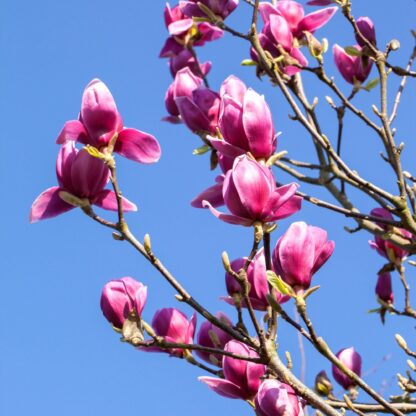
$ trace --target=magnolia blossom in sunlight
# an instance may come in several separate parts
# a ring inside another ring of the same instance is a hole
[[[378,254],[386,258],[394,264],[400,264],[404,258],[408,256],[409,252],[403,248],[399,247],[388,241],[384,239],[379,235],[375,235],[373,240],[369,240],[370,247],[376,250]],[[393,227],[383,223],[376,223],[387,232],[390,230],[395,232],[407,239],[412,240],[414,235],[405,229]],[[387,210],[383,208],[374,208],[370,213],[371,215],[376,216],[390,220],[394,220],[392,214]]]
[[[164,10],[164,18],[166,27],[170,35],[166,41],[160,52],[160,57],[171,57],[178,54],[187,46],[202,46],[208,41],[212,41],[218,39],[223,35],[223,31],[219,28],[212,24],[207,22],[196,22],[190,17],[184,14],[179,4],[171,8],[169,4],[167,3]]]
[[[282,0],[273,5],[268,2],[260,2],[259,9],[264,25],[259,37],[260,45],[275,58],[282,57],[283,59],[281,63],[282,69],[287,75],[292,75],[300,71],[300,67],[307,65],[307,61],[303,53],[299,50],[300,42],[304,37],[306,32],[311,34],[326,24],[332,17],[337,10],[337,7],[328,7],[306,15],[302,5],[297,2],[289,0]],[[252,49],[252,58],[257,61],[257,53]]]
[[[219,120],[219,128],[223,139],[211,138],[210,141],[213,147],[224,155],[233,158],[245,153],[249,152],[257,159],[268,159],[274,152],[276,148],[276,139],[271,112],[263,96],[251,89],[247,89],[243,82],[234,76],[230,76],[223,84],[220,91],[221,97],[221,104]]]
[[[201,85],[197,88],[193,90],[190,96],[178,96],[174,99],[180,114],[181,119],[188,128],[193,132],[210,134],[215,135],[218,125],[218,119],[220,102],[220,98],[218,94],[210,89]]]
[[[109,281],[104,287],[102,292],[100,304],[103,314],[108,321],[116,328],[122,329],[125,319],[133,312],[139,316],[140,316],[145,305],[147,297],[147,287],[130,277],[122,277],[124,278]]]
[[[156,312],[153,318],[151,326],[157,335],[163,337],[166,342],[190,344],[193,343],[197,318],[195,312],[189,321],[184,313],[175,308],[162,308]],[[156,348],[145,348],[144,351],[162,352],[166,352],[173,356],[182,357],[184,356],[184,350],[178,348],[174,349],[164,350]]]
[[[193,17],[208,17],[198,5],[200,3],[211,11],[213,14],[222,19],[224,19],[230,15],[236,8],[238,6],[239,0],[191,0],[187,1],[181,1],[179,2],[181,9],[186,16]]]
[[[83,144],[93,146],[99,149],[107,147],[116,138],[114,145],[114,151],[122,156],[137,162],[144,163],[153,163],[159,160],[161,152],[159,144],[153,136],[147,133],[131,128],[124,128],[121,116],[117,109],[113,96],[105,84],[98,79],[94,79],[86,87],[83,94],[79,119],[67,121],[64,126],[57,139],[57,144],[63,144],[69,141],[77,141]]]
[[[199,377],[199,380],[208,385],[208,387],[218,394],[224,397],[235,399],[252,400],[256,394],[261,384],[261,378],[265,372],[265,365],[232,358],[228,356],[223,356],[223,367],[224,379],[212,377]],[[244,344],[237,341],[229,341],[223,350],[242,356],[254,358],[259,358],[258,354],[253,350]]]
[[[92,156],[85,150],[80,150],[76,149],[74,142],[66,142],[61,148],[58,154],[56,165],[56,173],[58,182],[58,186],[49,188],[39,195],[32,205],[30,213],[30,222],[34,222],[54,217],[75,208],[79,206],[95,205],[107,210],[117,211],[117,201],[114,192],[108,189],[104,189],[109,180],[110,172],[108,168],[101,159],[96,158]],[[123,209],[125,212],[138,210],[136,205],[122,197]]]
[[[361,376],[361,368],[362,362],[360,354],[352,347],[341,350],[336,354],[337,358],[341,361],[343,365],[356,374],[356,375]],[[345,389],[355,386],[355,382],[351,379],[338,368],[334,365],[332,365],[332,373],[335,380]]]
[[[197,335],[197,343],[205,347],[214,348],[223,350],[227,343],[232,340],[232,337],[221,329],[214,325],[209,321],[204,321],[201,325]],[[222,365],[222,355],[210,353],[204,351],[196,350],[195,352],[198,357],[211,364],[221,367]],[[231,327],[233,326],[231,321],[223,312],[218,312],[215,316],[221,321]]]
[[[266,296],[270,293],[266,272],[266,265],[264,253],[264,249],[261,248],[250,263],[247,269],[247,279],[250,285],[249,298],[254,309],[265,311],[270,306]],[[241,306],[245,307],[247,306],[241,296],[241,286],[231,274],[227,272],[225,276],[227,291],[230,297],[224,299],[230,304],[241,303]],[[231,262],[231,267],[233,271],[237,272],[244,267],[246,260],[244,257]],[[274,291],[275,300],[279,303],[283,303],[289,300],[289,296],[285,296],[276,291]]]
[[[389,272],[383,272],[378,275],[377,283],[375,288],[375,292],[378,298],[384,302],[391,304],[394,302],[394,296],[392,288],[392,284],[391,275]]]
[[[299,400],[299,399],[292,387],[275,379],[266,379],[261,385],[255,398],[255,408],[257,416],[303,416],[303,407]]]
[[[328,241],[326,231],[318,227],[308,225],[304,222],[293,222],[284,235],[278,241],[274,249],[272,257],[274,269],[284,281],[296,290],[300,291],[310,287],[312,276],[322,267],[332,254],[335,245],[333,241]]]
[[[202,205],[209,208],[213,215],[227,223],[249,226],[258,221],[263,223],[272,222],[285,218],[300,210],[302,198],[295,195],[298,185],[293,183],[277,188],[276,183],[271,170],[245,155],[241,155],[235,159],[233,167],[225,176],[222,190],[224,201],[231,214],[225,214],[218,211],[207,201],[203,201]]]
[[[361,33],[368,41],[374,45],[376,45],[376,36],[374,23],[372,21],[369,17],[361,17],[356,20],[356,22],[357,26]],[[356,36],[356,40],[358,44],[362,47],[364,47],[365,43],[357,33]]]
[[[353,56],[347,53],[343,48],[336,44],[333,47],[334,62],[337,68],[341,74],[344,79],[350,84],[363,83],[368,77],[371,71],[373,63],[368,57],[362,56]],[[359,53],[361,52],[362,48],[358,45],[354,45],[354,49]]]
[[[199,77],[194,74],[189,67],[185,67],[178,71],[173,82],[169,87],[166,93],[165,98],[165,106],[170,116],[164,118],[164,120],[174,123],[181,123],[179,116],[180,112],[176,103],[176,99],[180,97],[192,97],[192,92],[200,86],[201,86],[203,82],[202,78]]]

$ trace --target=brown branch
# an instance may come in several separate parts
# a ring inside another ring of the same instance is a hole
[[[366,413],[373,413],[377,412],[382,413],[390,413],[390,410],[388,410],[383,406],[378,404],[362,403],[358,403],[354,402],[354,407],[357,409],[362,411]],[[412,403],[391,403],[391,406],[403,413],[411,413],[416,412],[416,404]],[[334,400],[327,400],[327,403],[331,405],[332,407],[342,409],[348,409],[348,405],[344,401]]]

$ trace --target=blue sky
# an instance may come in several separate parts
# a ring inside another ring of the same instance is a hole
[[[119,160],[119,177],[124,194],[139,205],[139,212],[127,216],[132,229],[140,239],[146,232],[151,235],[155,252],[193,295],[214,312],[221,309],[234,318],[234,311],[218,299],[225,291],[220,255],[226,249],[232,258],[249,254],[251,230],[221,223],[208,212],[191,208],[188,201],[213,182],[214,174],[209,172],[207,157],[193,157],[192,151],[200,142],[182,126],[173,126],[160,121],[165,114],[163,98],[171,79],[165,61],[157,58],[166,34],[162,19],[163,0],[114,2],[109,0],[37,1],[2,1],[0,18],[1,52],[0,80],[2,125],[1,156],[2,212],[0,322],[3,334],[0,343],[0,413],[8,416],[33,415],[51,416],[135,414],[209,415],[250,414],[250,409],[242,402],[223,399],[195,380],[203,372],[162,354],[143,354],[120,342],[99,311],[101,287],[110,279],[130,275],[149,286],[149,296],[144,316],[149,322],[155,310],[165,306],[177,306],[190,316],[190,309],[176,304],[172,290],[152,268],[127,245],[113,240],[110,233],[76,211],[39,224],[29,225],[28,214],[31,203],[42,190],[56,183],[54,164],[58,148],[54,141],[65,121],[77,117],[83,88],[92,78],[99,77],[110,87],[126,125],[153,133],[161,143],[163,154],[160,164],[145,166]],[[280,225],[272,244],[295,218],[327,229],[337,245],[333,257],[314,279],[322,288],[310,299],[310,311],[318,330],[334,350],[354,345],[362,356],[366,379],[378,389],[385,383],[388,394],[397,391],[392,378],[396,372],[405,370],[405,358],[395,345],[393,334],[400,331],[411,343],[414,324],[404,318],[388,318],[385,326],[366,311],[376,305],[374,297],[375,274],[384,261],[368,248],[366,233],[350,235],[342,230],[345,225],[354,226],[352,221],[305,204],[302,211]],[[227,35],[223,39],[198,50],[203,60],[213,60],[210,82],[214,89],[232,72],[265,96],[273,111],[276,130],[282,131],[278,150],[286,149],[293,158],[309,161],[311,153],[310,138],[287,116],[290,111],[277,91],[255,77],[253,69],[238,66],[248,55],[247,45]],[[354,0],[355,15],[369,15],[375,21],[379,42],[383,45],[393,38],[401,40],[402,48],[391,57],[396,63],[405,63],[412,46],[411,30],[416,14],[416,3],[412,0],[401,0],[399,7],[386,0],[375,2]],[[382,144],[348,113],[344,150],[346,160],[363,175],[393,190],[394,183],[385,163],[378,156]],[[397,125],[397,140],[407,142],[403,157],[405,169],[412,170],[415,151],[413,139],[416,124],[412,104],[415,88],[413,80],[406,91]],[[318,34],[344,46],[355,41],[340,13]],[[308,93],[320,96],[319,113],[328,136],[335,133],[336,123],[323,98],[328,92],[314,82],[307,84]],[[283,323],[279,330],[279,349],[291,351],[297,374],[300,366],[296,334]],[[330,366],[307,346],[307,380],[311,383],[317,372]],[[249,23],[249,7],[243,3],[228,22],[243,31]],[[367,111],[378,99],[377,92],[360,94],[356,102]],[[350,88],[335,71],[328,53],[328,69],[346,92]],[[371,210],[372,203],[351,192],[360,209]],[[301,190],[330,199],[323,191],[302,185]],[[396,298],[401,299],[401,286],[394,275]],[[414,283],[415,270],[408,266],[409,282]],[[290,181],[283,173],[276,173],[281,182]],[[392,76],[392,91],[398,86]]]

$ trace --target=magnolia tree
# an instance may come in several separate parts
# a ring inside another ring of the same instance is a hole
[[[308,302],[318,288],[313,282],[314,276],[332,255],[335,245],[328,237],[327,231],[303,221],[294,222],[285,230],[276,230],[278,222],[301,210],[303,204],[309,203],[354,219],[358,229],[371,233],[370,245],[380,256],[380,268],[375,291],[379,304],[378,312],[383,322],[389,313],[415,320],[416,315],[403,263],[416,249],[416,178],[402,168],[401,155],[403,144],[398,144],[394,124],[407,79],[416,75],[411,68],[416,55],[415,48],[407,63],[395,65],[393,52],[400,47],[396,39],[383,46],[377,41],[376,30],[370,16],[353,16],[351,0],[314,0],[307,3],[317,7],[309,13],[297,1],[221,0],[189,0],[165,6],[164,15],[168,36],[159,56],[168,60],[173,80],[166,93],[166,122],[184,125],[202,141],[195,154],[210,153],[211,169],[219,171],[214,182],[193,199],[192,206],[200,209],[233,227],[243,227],[252,237],[252,244],[238,259],[230,259],[225,251],[222,256],[227,294],[223,299],[236,312],[229,316],[222,312],[213,313],[192,296],[164,265],[153,250],[149,234],[141,242],[129,228],[125,213],[136,210],[136,205],[123,196],[117,178],[116,159],[121,156],[143,164],[158,162],[161,152],[159,143],[151,134],[124,126],[113,97],[106,85],[98,79],[92,80],[84,90],[78,119],[66,122],[56,141],[60,147],[56,164],[57,185],[42,192],[31,206],[31,222],[48,219],[77,208],[99,224],[112,230],[113,239],[128,242],[173,287],[178,302],[188,304],[195,312],[189,319],[179,308],[164,308],[156,311],[150,323],[141,318],[148,294],[147,287],[132,277],[111,280],[102,288],[101,307],[104,316],[123,340],[143,352],[163,352],[197,366],[208,374],[199,378],[209,389],[226,398],[245,400],[256,415],[262,416],[303,414],[309,406],[323,414],[335,416],[349,410],[359,415],[378,412],[400,415],[416,411],[416,382],[413,378],[415,352],[402,336],[396,335],[398,345],[409,357],[407,375],[398,374],[399,395],[385,398],[361,378],[361,356],[352,346],[334,352],[315,327],[308,311]],[[293,120],[301,125],[317,151],[310,161],[294,160],[278,147],[278,138],[269,106],[262,95],[233,75],[224,80],[218,91],[211,89],[209,83],[210,62],[199,62],[196,50],[219,38],[225,33],[246,42],[251,57],[242,64],[252,66],[257,75],[275,86],[275,91],[283,96],[293,111]],[[393,174],[396,190],[391,192],[359,175],[341,156],[344,116],[347,112],[356,118],[383,144],[386,173]],[[333,379],[346,391],[336,398],[330,378],[324,370],[317,375],[314,386],[307,385],[294,374],[290,354],[282,354],[277,347],[277,326],[280,319],[286,321],[331,364]],[[320,120],[316,110],[318,102],[307,97],[302,80],[307,72],[332,96],[325,97],[338,123],[338,133],[333,137],[325,133],[327,120]],[[353,46],[333,45],[330,53],[327,39],[319,40],[317,32],[331,19],[344,20],[356,42]],[[251,27],[238,30],[227,25],[227,18],[239,6],[251,17]],[[337,203],[330,203],[299,191],[299,182],[323,187]],[[369,111],[357,107],[353,100],[358,94],[377,91],[380,102]],[[332,60],[350,88],[340,87],[327,72],[326,61]],[[374,209],[370,212],[359,212],[349,193],[371,199]],[[113,222],[95,213],[95,206],[117,212],[117,221]],[[293,183],[279,183],[279,169],[294,177]],[[387,88],[391,77],[400,79],[399,89],[392,92]],[[403,289],[393,296],[392,279],[400,281]],[[298,320],[288,312],[289,303],[295,304]],[[368,400],[364,403],[358,399],[359,390],[365,391]],[[204,321],[197,327],[197,315]]]

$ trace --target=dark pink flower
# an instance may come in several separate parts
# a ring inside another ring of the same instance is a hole
[[[389,241],[383,239],[382,236],[377,235],[374,237],[374,241],[370,240],[369,243],[371,248],[375,249],[377,253],[386,258],[394,264],[400,264],[404,258],[408,256],[409,252],[402,248],[395,245]],[[390,212],[383,208],[374,208],[370,213],[371,215],[386,219],[393,220],[393,216]],[[405,238],[412,240],[413,238],[413,234],[406,230],[401,228],[394,228],[394,230],[400,234]],[[386,232],[393,229],[393,227],[383,223],[377,223],[380,227],[386,230]]]
[[[300,402],[298,397],[292,387],[275,379],[266,379],[261,385],[255,398],[255,410],[257,416],[303,416],[303,407]]]
[[[102,292],[100,304],[102,312],[107,320],[115,327],[121,329],[127,316],[134,311],[139,316],[140,316],[145,305],[147,297],[147,287],[130,277],[122,277],[124,278],[109,281],[104,287]]]
[[[257,159],[268,159],[274,152],[276,148],[276,139],[271,112],[264,98],[253,90],[245,87],[244,83],[234,77],[230,77],[225,82],[221,90],[221,105],[219,121],[219,128],[224,140],[212,138],[211,143],[215,149],[224,155],[233,158],[245,153],[249,152]]]
[[[152,327],[156,334],[157,335],[163,337],[167,342],[178,343],[191,344],[193,343],[196,324],[196,314],[194,313],[189,321],[184,313],[174,308],[164,308],[157,311],[154,316],[152,322]],[[144,351],[162,352],[166,352],[173,356],[183,357],[184,353],[183,349],[177,349],[163,350],[156,348],[145,348]]]
[[[233,167],[225,176],[223,187],[223,195],[224,201],[231,214],[225,214],[218,211],[207,201],[203,201],[203,206],[208,207],[215,216],[223,221],[228,223],[249,226],[258,221],[263,223],[272,222],[285,218],[300,210],[302,198],[295,195],[298,185],[294,183],[277,188],[276,183],[271,170],[245,155],[241,155],[235,159]]]
[[[261,248],[250,263],[247,269],[247,278],[250,285],[249,298],[254,309],[263,311],[266,310],[269,305],[267,298],[267,296],[270,292],[266,272],[266,265],[263,248]],[[225,299],[227,303],[234,304],[235,295],[241,295],[241,286],[230,273],[226,273],[225,278],[227,291],[230,297]],[[246,258],[235,259],[231,264],[231,268],[236,272],[243,268],[246,261]],[[275,295],[277,303],[285,303],[290,297],[282,295],[275,290]],[[241,306],[245,307],[247,306],[240,296],[241,300]]]
[[[163,120],[167,121],[177,123],[181,122],[179,117],[180,113],[179,109],[176,103],[176,99],[180,97],[191,97],[194,90],[201,86],[203,82],[202,78],[199,77],[194,74],[189,67],[184,67],[176,73],[175,79],[168,89],[165,96],[165,105],[167,110],[170,115]]]
[[[66,142],[61,148],[58,154],[56,165],[56,173],[59,186],[55,186],[48,189],[39,195],[32,205],[30,215],[30,222],[34,222],[45,219],[54,217],[75,208],[77,204],[71,204],[62,199],[62,195],[66,193],[75,198],[84,204],[92,204],[108,210],[117,211],[117,202],[114,192],[106,189],[104,189],[109,180],[110,173],[108,168],[101,159],[96,158],[92,156],[85,150],[79,150],[75,148],[74,142]],[[137,211],[137,206],[123,197],[123,209],[126,211]]]
[[[361,17],[357,19],[356,23],[361,33],[368,41],[374,45],[376,45],[376,36],[374,24],[370,18],[368,17]],[[366,46],[364,41],[359,37],[361,36],[356,35],[356,40],[358,44],[362,47]]]
[[[259,364],[224,356],[223,359],[223,365],[224,379],[209,377],[199,377],[199,380],[205,383],[211,389],[221,396],[234,399],[252,400],[256,394],[261,383],[261,378],[265,372],[265,365]],[[259,358],[256,352],[240,342],[232,340],[228,342],[224,350],[230,352],[243,356],[254,358]]]
[[[127,158],[142,163],[153,163],[159,160],[161,151],[159,144],[153,136],[147,133],[131,128],[127,128],[123,127],[122,119],[117,109],[114,99],[106,85],[98,79],[94,79],[86,87],[83,94],[79,119],[66,122],[57,139],[57,144],[63,144],[68,141],[78,141],[86,145],[90,145],[100,149],[108,146],[113,137],[117,134],[117,139],[115,143],[114,151]]]
[[[217,134],[220,99],[218,94],[210,89],[201,85],[201,86],[193,90],[190,96],[178,96],[174,99],[180,114],[181,119],[184,123],[192,132],[201,133],[207,133],[213,135]]]
[[[221,329],[217,327],[208,321],[204,321],[201,326],[198,332],[197,337],[197,343],[205,347],[220,349],[224,349],[225,345],[233,338]],[[212,354],[202,351],[196,350],[195,352],[199,357],[207,362],[220,367],[222,366],[222,354]],[[217,312],[216,317],[226,324],[232,327],[232,323],[230,319],[222,312]]]
[[[349,83],[353,85],[357,83],[363,83],[368,77],[370,73],[372,68],[373,62],[366,57],[360,56],[352,56],[346,53],[344,49],[338,45],[336,43],[333,47],[334,62],[337,68],[345,80]],[[359,52],[363,49],[358,45],[354,45],[354,48]]]
[[[218,175],[215,180],[216,184],[208,188],[202,192],[191,201],[191,205],[196,208],[204,208],[203,201],[207,201],[214,207],[218,207],[224,205],[224,200],[222,190],[223,189],[224,175]]]
[[[326,6],[331,4],[335,4],[336,2],[336,0],[311,0],[306,3],[307,5],[318,6]]]
[[[375,292],[378,298],[385,302],[389,304],[393,304],[394,300],[394,296],[392,288],[392,284],[391,275],[389,272],[379,273],[377,283],[375,288]]]
[[[211,23],[205,22],[195,22],[191,17],[187,16],[182,12],[181,7],[177,5],[171,8],[167,2],[164,11],[164,20],[170,36],[165,43],[160,53],[159,57],[171,57],[177,54],[187,46],[201,46],[205,44],[205,42],[215,40],[219,38],[223,35],[223,31]]]
[[[283,236],[279,239],[273,252],[272,260],[276,273],[280,275],[282,279],[296,290],[302,290],[310,287],[312,277],[330,257],[334,249],[334,241],[327,241],[327,232],[321,228],[308,225],[304,222],[296,222],[291,224],[289,228]]]
[[[229,14],[233,12],[236,7],[238,6],[239,0],[191,0],[187,1],[180,1],[180,5],[181,9],[185,15],[192,17],[207,17],[206,15],[196,3],[200,2],[210,10],[214,14],[222,19],[224,19],[229,16]]]
[[[340,350],[336,355],[338,359],[342,362],[344,366],[359,376],[361,376],[361,368],[362,362],[360,354],[352,347]],[[332,373],[335,380],[345,389],[355,386],[355,382],[346,375],[339,369],[334,365],[332,365]]]

